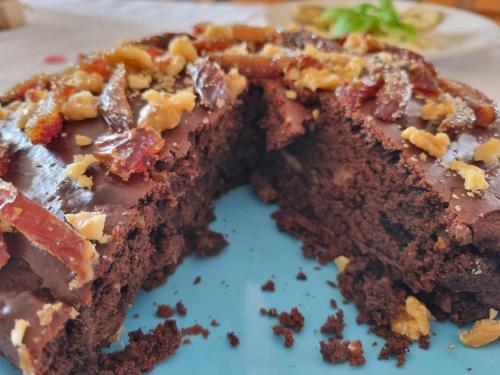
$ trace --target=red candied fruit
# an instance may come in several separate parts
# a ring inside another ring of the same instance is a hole
[[[2,269],[10,258],[10,256],[8,252],[7,245],[2,234],[0,232],[0,269]]]
[[[63,117],[61,111],[61,106],[63,97],[60,90],[56,88],[48,93],[46,98],[40,101],[35,112],[27,122],[25,128],[25,132],[33,144],[47,144],[61,132],[63,124]]]
[[[147,173],[153,164],[157,159],[157,155],[164,146],[164,140],[156,130],[147,128],[137,128],[118,133],[112,133],[101,136],[95,141],[96,149],[95,155],[97,159],[107,167],[110,172],[119,176],[127,182],[131,175],[137,173]]]

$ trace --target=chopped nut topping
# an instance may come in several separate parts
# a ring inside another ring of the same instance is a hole
[[[433,121],[439,124],[438,129],[440,131],[446,131],[452,129],[458,129],[472,125],[475,121],[475,116],[474,112],[467,104],[464,100],[458,97],[454,97],[446,93],[440,97],[438,101],[427,99],[421,110],[421,119]]]
[[[244,55],[248,54],[248,46],[246,42],[244,42],[232,46],[224,50],[224,53],[227,54]]]
[[[139,127],[147,127],[161,131],[175,128],[181,120],[181,117],[184,111],[191,111],[194,107],[196,98],[191,89],[187,89],[176,92],[174,95],[171,95],[154,90],[148,90],[141,96],[149,102],[141,111],[139,118]]]
[[[324,52],[318,49],[314,46],[310,44],[307,44],[304,49],[303,53],[307,56],[311,56],[321,62],[329,70],[338,75],[341,81],[347,81],[349,82],[357,78],[361,75],[364,65],[362,58],[344,53],[332,52]]]
[[[459,332],[459,338],[462,343],[466,346],[475,348],[484,346],[493,342],[500,338],[500,320],[482,319],[474,323],[470,331],[463,331]]]
[[[72,121],[78,121],[86,119],[96,118],[98,115],[98,106],[99,100],[97,97],[93,96],[91,92],[87,91],[82,91],[76,93],[72,95],[63,103],[62,108],[62,113],[65,120]]]
[[[418,340],[422,336],[428,336],[430,333],[430,321],[429,323],[430,313],[423,303],[413,296],[408,296],[405,302],[405,309],[398,316],[391,320],[391,330],[396,333],[400,334],[414,341]]]
[[[109,240],[109,236],[103,234],[106,217],[106,214],[99,212],[89,212],[83,211],[76,214],[66,214],[65,217],[68,223],[72,225],[74,228],[88,240],[92,240],[97,241],[100,243],[105,243]]]
[[[296,100],[298,95],[297,96],[297,92],[293,90],[287,90],[285,91],[285,95],[288,99],[295,100]]]
[[[496,309],[490,308],[489,311],[489,319],[491,320],[495,319],[498,315],[498,311]]]
[[[281,56],[285,54],[286,50],[282,47],[278,45],[271,43],[266,43],[259,52],[259,54],[267,57],[271,57],[272,58]]]
[[[154,66],[152,58],[150,54],[145,50],[137,46],[132,45],[122,44],[114,49],[113,51],[105,56],[108,63],[114,66],[119,63],[123,63],[126,67],[128,69],[140,71],[148,70],[152,70]]]
[[[312,116],[314,120],[317,120],[318,119],[320,114],[320,110],[316,108],[317,109],[313,109],[312,112]]]
[[[330,90],[335,88],[341,81],[340,77],[336,74],[331,72],[327,69],[307,68],[300,70],[296,68],[292,68],[287,71],[284,78],[294,82],[297,87],[302,88],[306,88],[312,91],[316,91],[318,89]]]
[[[368,45],[366,39],[363,34],[355,33],[350,33],[347,37],[343,45],[343,47],[350,51],[363,55],[367,53],[368,51]]]
[[[160,71],[166,74],[171,77],[178,75],[184,68],[186,64],[186,59],[183,55],[169,54],[166,53],[156,58],[155,61]]]
[[[450,164],[449,168],[454,171],[455,171],[465,180],[464,185],[465,189],[470,191],[487,190],[489,185],[485,178],[485,171],[479,167],[462,162],[463,161],[453,160]]]
[[[93,141],[92,138],[82,135],[76,134],[75,137],[75,143],[79,146],[81,147],[90,145]]]
[[[444,156],[448,148],[450,141],[448,135],[444,133],[438,133],[434,135],[424,130],[420,130],[412,126],[405,129],[402,133],[402,138],[408,141],[414,145],[424,150],[434,157],[440,157]]]
[[[181,36],[176,36],[170,43],[168,48],[168,52],[173,55],[179,55],[185,58],[187,62],[192,62],[198,58],[198,54],[194,46],[186,34]]]
[[[23,345],[23,341],[25,333],[27,329],[30,325],[28,321],[24,319],[16,319],[15,321],[15,325],[11,332],[10,337],[12,345],[17,348]]]
[[[152,80],[152,76],[145,74],[129,74],[127,77],[128,85],[131,89],[136,90],[141,90],[149,88]]]
[[[82,187],[91,188],[93,184],[92,178],[85,175],[86,170],[92,165],[98,163],[98,160],[91,154],[84,155],[74,155],[73,158],[74,159],[73,163],[67,165],[64,171],[65,175],[70,178],[74,180]]]
[[[4,120],[9,116],[9,112],[0,105],[0,121]]]
[[[444,237],[440,235],[440,237],[439,235],[435,244],[437,249],[442,250],[446,250],[444,249],[448,248],[449,244],[448,240]]]
[[[233,37],[233,28],[229,26],[222,26],[211,24],[207,24],[204,28],[203,33],[198,37],[201,39],[232,39]]]
[[[425,103],[421,109],[421,115],[422,119],[426,120],[435,121],[442,121],[450,114],[455,110],[455,105],[452,100],[448,101],[441,102],[437,102],[431,99],[427,99]]]
[[[100,94],[102,91],[104,83],[104,78],[100,74],[93,72],[94,73],[89,73],[83,70],[76,70],[71,76],[69,80],[70,84],[79,90],[84,91],[89,91],[95,94]]]
[[[486,163],[498,164],[500,157],[500,140],[496,138],[493,138],[488,141],[478,146],[474,150],[474,160],[478,161],[482,161]]]
[[[58,302],[54,304],[45,304],[41,310],[37,311],[37,315],[39,319],[41,327],[42,326],[47,326],[51,324],[53,319],[54,314],[61,310],[62,306],[62,302]]]
[[[15,111],[16,119],[16,124],[18,128],[23,129],[24,129],[28,121],[33,115],[37,109],[38,107],[37,103],[31,102],[22,102]]]
[[[233,100],[237,98],[246,88],[248,83],[246,77],[240,74],[236,68],[232,68],[226,75],[226,81]]]
[[[344,272],[346,268],[350,261],[350,259],[345,256],[342,256],[342,255],[335,258],[334,261],[339,271],[340,272]]]

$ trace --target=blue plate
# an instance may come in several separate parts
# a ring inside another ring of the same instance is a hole
[[[152,375],[174,374],[179,375],[271,375],[374,374],[385,375],[406,373],[417,375],[448,374],[498,374],[500,343],[479,349],[469,349],[462,346],[457,339],[458,327],[449,323],[443,324],[432,322],[435,335],[431,340],[431,348],[426,351],[413,346],[403,369],[398,369],[393,361],[378,361],[377,356],[383,342],[379,338],[366,332],[369,327],[355,324],[356,309],[352,306],[343,304],[339,291],[328,286],[326,281],[336,279],[335,265],[322,266],[320,270],[314,269],[318,265],[314,260],[303,258],[300,248],[300,242],[278,231],[270,215],[277,207],[262,204],[254,195],[249,187],[240,187],[216,202],[217,221],[212,225],[213,229],[225,234],[230,244],[218,257],[203,259],[190,256],[164,286],[151,292],[140,292],[134,305],[129,311],[125,325],[127,330],[150,329],[162,321],[155,316],[156,304],[166,303],[173,306],[181,298],[189,311],[186,317],[176,317],[179,327],[187,327],[197,322],[210,330],[209,338],[191,337],[192,345],[182,345],[175,356],[157,365]],[[326,338],[318,331],[328,315],[334,313],[328,302],[334,297],[346,315],[345,339],[362,339],[367,361],[366,366],[353,368],[348,365],[332,365],[324,362],[319,352],[319,341]],[[260,316],[260,307],[274,307],[281,311],[290,309],[295,306],[305,315],[305,325],[301,333],[295,335],[295,345],[289,349],[283,347],[282,338],[274,335],[271,328],[275,323],[275,319]],[[19,375],[4,359],[0,359],[0,375]],[[226,334],[234,330],[242,343],[236,348],[230,347]],[[275,281],[276,291],[272,293],[261,291],[261,285],[271,278]],[[126,333],[110,350],[122,348],[126,343]],[[300,269],[307,275],[307,281],[296,280],[295,276]],[[219,327],[210,327],[212,318],[220,323]],[[192,284],[197,275],[203,278],[198,285]]]

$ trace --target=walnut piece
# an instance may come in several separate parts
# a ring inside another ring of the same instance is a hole
[[[231,68],[229,72],[228,72],[226,76],[226,80],[232,100],[236,99],[246,88],[248,83],[246,77],[240,74],[236,68]]]
[[[429,319],[431,315],[425,305],[413,296],[408,296],[405,301],[405,305],[404,309],[401,313],[391,320],[391,330],[396,333],[400,334],[414,341],[418,340],[422,336],[428,336],[430,333],[430,324]]]
[[[76,134],[75,137],[75,142],[78,146],[82,147],[90,145],[93,141],[92,138],[88,137],[84,135]]]
[[[167,76],[174,77],[180,73],[184,68],[186,64],[186,59],[183,55],[170,54],[166,53],[159,56],[154,60],[160,72],[167,74]]]
[[[450,141],[448,135],[445,133],[440,132],[435,135],[424,130],[420,130],[412,126],[404,130],[401,134],[402,138],[408,141],[414,145],[425,151],[432,156],[437,157],[441,157],[445,155],[449,145]]]
[[[114,66],[122,62],[128,70],[140,71],[151,70],[154,68],[153,60],[150,54],[144,49],[134,45],[126,44],[122,44],[115,48],[112,52],[107,54],[105,57],[108,63]]]
[[[357,56],[353,56],[352,54],[333,52],[324,52],[317,48],[311,44],[306,44],[306,45],[303,51],[304,55],[312,57],[320,62],[330,71],[338,75],[341,81],[349,82],[359,77],[363,71],[364,65],[363,59]]]
[[[335,258],[334,261],[339,271],[340,272],[344,272],[346,268],[350,261],[346,256],[345,256],[342,255]]]
[[[202,33],[197,37],[200,39],[233,39],[233,28],[229,26],[222,26],[211,24],[207,24],[204,28]]]
[[[23,345],[23,340],[27,329],[30,325],[28,321],[24,319],[16,319],[15,321],[15,325],[10,334],[10,339],[13,346],[17,348]]]
[[[37,311],[37,315],[41,326],[47,326],[51,324],[53,319],[54,314],[61,310],[62,306],[62,302],[56,302],[58,303],[50,304],[44,304],[41,310]]]
[[[149,103],[141,110],[138,123],[139,127],[146,127],[162,131],[175,128],[180,123],[182,115],[184,111],[190,111],[194,108],[196,98],[191,89],[186,89],[177,92],[171,95],[154,90],[148,90],[141,96]]]
[[[37,103],[31,102],[23,102],[17,107],[15,111],[16,121],[16,126],[21,129],[24,129],[28,121],[33,115],[34,114],[38,107]]]
[[[62,113],[65,120],[72,121],[80,121],[80,120],[96,118],[98,115],[98,107],[99,99],[92,95],[91,91],[81,91],[71,95],[63,104],[62,107]]]
[[[191,41],[186,35],[181,35],[183,36],[178,36],[172,39],[169,44],[168,52],[173,55],[179,55],[185,58],[187,62],[192,62],[198,58],[198,53]]]
[[[450,114],[455,110],[455,106],[453,100],[441,102],[437,102],[431,99],[427,99],[425,103],[421,109],[421,115],[422,119],[432,121],[442,121]]]
[[[64,172],[66,176],[74,180],[82,187],[87,188],[91,188],[93,184],[93,181],[91,177],[85,175],[86,171],[90,166],[99,162],[92,154],[88,154],[82,155],[78,154],[73,156],[74,161],[66,166]]]
[[[349,33],[343,45],[343,47],[352,52],[357,53],[363,55],[367,53],[368,51],[368,44],[366,39],[364,35],[363,34],[355,33]]]
[[[312,91],[316,91],[318,89],[330,90],[335,88],[341,81],[339,76],[325,68],[321,69],[313,68],[306,68],[301,70],[297,68],[290,68],[285,75],[285,79],[294,82],[295,85],[300,88],[306,88]]]
[[[18,352],[19,362],[19,366],[22,371],[23,375],[34,375],[35,373],[30,353],[23,341],[27,330],[30,326],[29,322],[24,319],[15,319],[15,325],[11,332],[10,337],[12,345],[16,348]]]
[[[482,319],[474,323],[470,331],[463,331],[459,332],[459,338],[462,343],[466,346],[475,348],[484,346],[495,341],[500,338],[500,320]]]
[[[489,185],[485,178],[485,171],[477,166],[471,165],[461,161],[457,160],[453,160],[450,164],[449,168],[452,170],[457,172],[464,180],[464,185],[465,189],[470,191],[487,190]]]
[[[7,119],[7,118],[9,115],[9,111],[5,109],[0,105],[0,121]]]
[[[88,240],[98,241],[100,243],[106,243],[110,237],[104,234],[104,227],[106,218],[106,214],[99,212],[90,212],[82,211],[76,214],[66,214],[65,217],[66,221],[77,231],[81,234]]]
[[[151,75],[140,73],[136,73],[138,74],[129,74],[127,77],[128,85],[131,89],[136,90],[141,90],[149,88],[151,83],[152,79]]]
[[[478,161],[482,161],[486,163],[498,164],[500,157],[500,140],[496,138],[493,138],[488,141],[484,143],[477,146],[474,150],[474,160]]]
[[[76,70],[69,79],[69,84],[74,87],[81,91],[89,91],[94,94],[101,94],[104,84],[104,78],[99,74],[94,72],[90,73],[83,70]]]

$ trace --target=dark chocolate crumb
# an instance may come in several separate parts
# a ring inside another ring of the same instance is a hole
[[[405,357],[409,350],[409,346],[411,342],[406,338],[402,336],[398,335],[391,335],[386,338],[386,342],[384,346],[381,350],[379,354],[378,358],[382,360],[386,360],[395,357],[397,360],[397,366],[400,367],[405,364]]]
[[[277,317],[278,315],[277,310],[274,308],[264,309],[266,308],[261,308],[260,311],[261,315],[266,316],[273,317]]]
[[[307,280],[307,277],[305,273],[301,271],[299,271],[296,276],[296,279],[299,280],[303,281]]]
[[[333,282],[335,281],[327,280],[326,282],[330,287],[334,288],[338,288],[338,287],[337,283]]]
[[[156,313],[158,317],[165,318],[171,318],[175,313],[175,309],[174,309],[168,305],[164,304],[161,304],[157,306],[157,310]]]
[[[273,327],[273,331],[276,335],[280,335],[284,337],[284,346],[288,348],[293,346],[294,342],[293,333],[291,329],[284,327],[280,325],[277,325]]]
[[[205,338],[209,337],[210,331],[198,324],[195,324],[195,325],[188,327],[182,329],[181,334],[182,337],[189,335],[201,335]]]
[[[337,309],[338,306],[336,301],[335,299],[331,299],[330,301],[330,305],[333,309]]]
[[[275,285],[273,281],[272,280],[268,280],[266,283],[261,286],[261,288],[263,291],[274,292],[275,290]]]
[[[344,318],[344,314],[342,309],[338,309],[336,316],[332,315],[328,316],[326,322],[322,325],[321,329],[321,333],[326,334],[332,334],[339,338],[343,338],[343,331],[345,327]]]
[[[182,316],[186,316],[187,314],[187,310],[182,301],[178,301],[176,305],[176,308],[178,315]]]
[[[430,343],[429,336],[421,336],[419,339],[419,347],[426,350],[430,347]]]
[[[293,307],[289,313],[283,311],[279,316],[279,320],[282,326],[289,328],[296,332],[300,332],[304,325],[304,317],[296,307]]]
[[[182,342],[183,345],[187,345],[191,344],[191,340],[188,338],[184,338]]]
[[[337,364],[348,362],[352,366],[360,366],[366,363],[361,341],[357,340],[353,341],[346,341],[342,342],[339,338],[332,337],[327,341],[320,341],[320,351],[325,362]]]
[[[221,325],[214,319],[213,319],[210,324],[211,324],[212,327],[217,327]]]
[[[234,347],[238,346],[240,344],[240,340],[239,339],[234,332],[228,332],[227,335],[231,346]]]
[[[196,285],[200,283],[201,281],[201,277],[199,276],[197,276],[193,282],[193,285]]]

